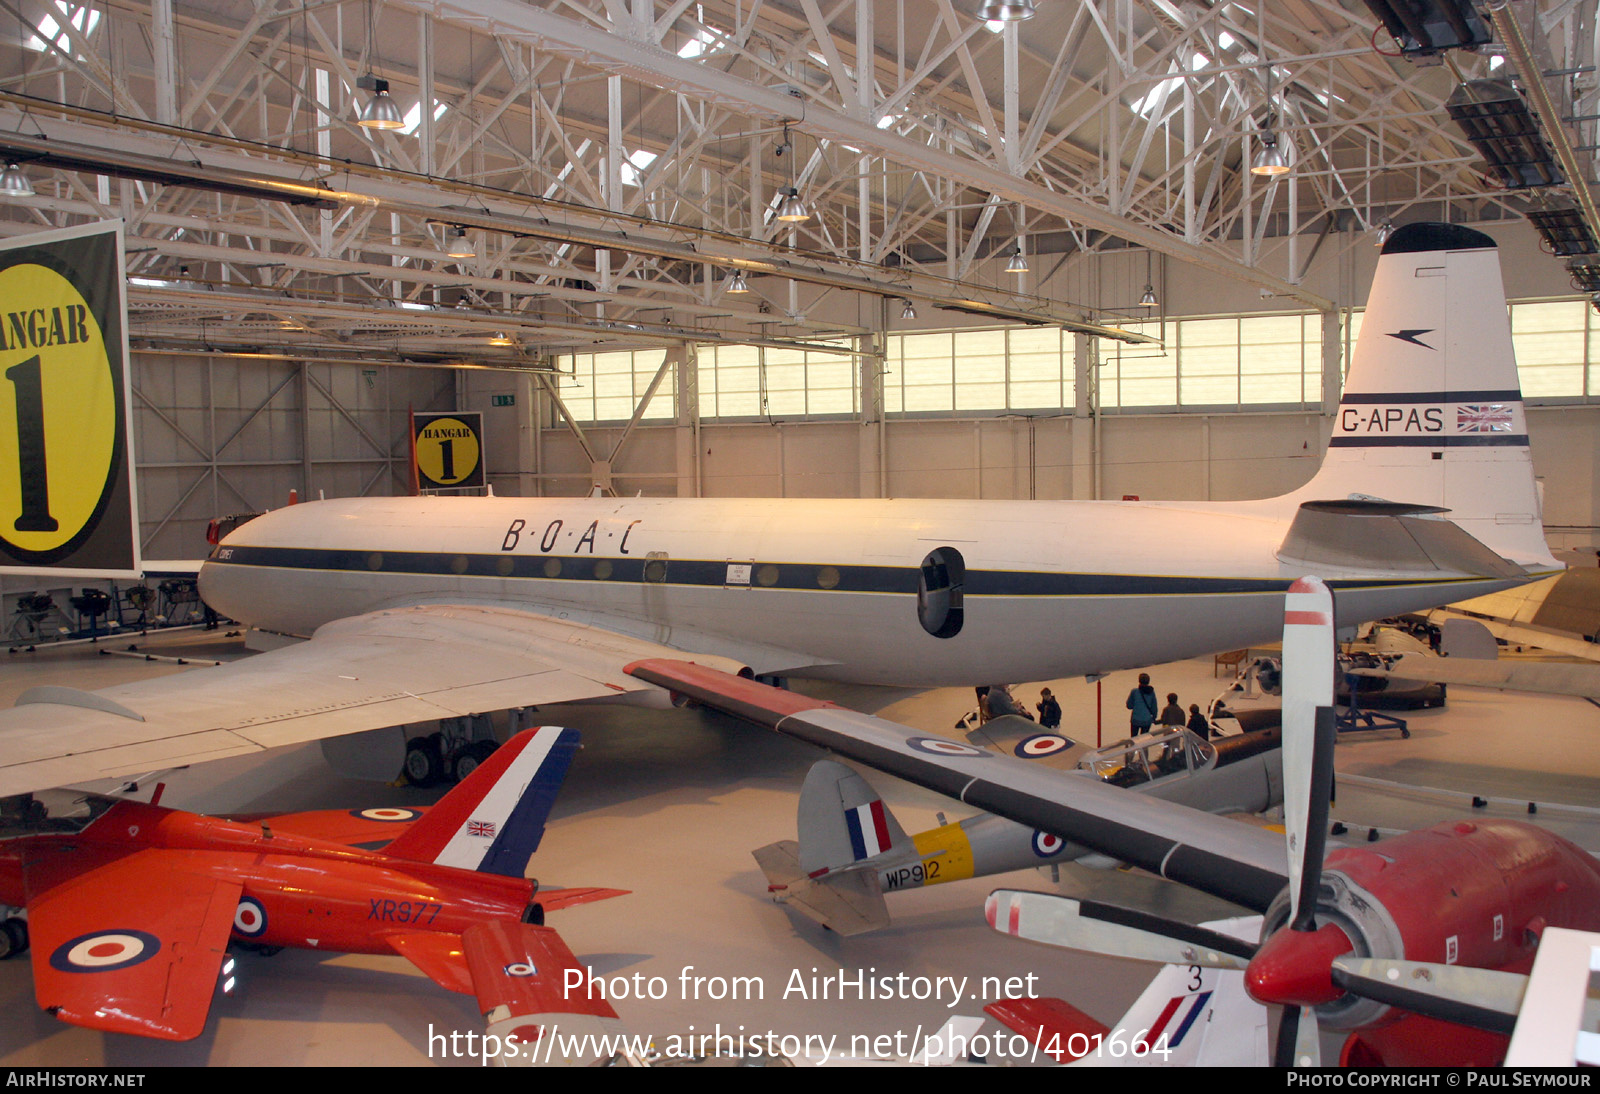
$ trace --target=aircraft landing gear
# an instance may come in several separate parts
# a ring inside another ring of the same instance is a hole
[[[433,786],[444,777],[444,767],[437,734],[428,736],[412,738],[407,743],[403,767],[404,774],[411,784],[421,787]]]
[[[454,777],[458,782],[464,780],[494,753],[497,746],[492,741],[476,741],[460,749],[451,759],[450,764]]]
[[[490,716],[480,714],[454,718],[441,719],[439,732],[408,739],[403,764],[403,774],[412,785],[423,787],[432,786],[444,781],[464,779],[495,751],[498,745]]]
[[[20,955],[28,949],[29,939],[26,919],[12,916],[0,923],[0,961]]]

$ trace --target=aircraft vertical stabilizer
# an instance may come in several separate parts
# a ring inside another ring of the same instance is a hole
[[[1454,225],[1412,224],[1397,230],[1383,248],[1325,458],[1319,473],[1293,497],[1303,501],[1334,501],[1380,493],[1385,500],[1447,509],[1445,516],[1499,555],[1525,567],[1557,569],[1544,540],[1539,499],[1528,450],[1528,435],[1495,241],[1478,231]]]
[[[540,843],[548,815],[580,741],[576,730],[542,726],[519,734],[500,748],[384,850],[390,856],[511,877],[523,877],[529,859]]]
[[[812,766],[803,784],[798,814],[800,867],[808,874],[837,869],[870,859],[893,849],[909,846],[909,839],[888,808],[859,774],[839,763],[824,760]]]

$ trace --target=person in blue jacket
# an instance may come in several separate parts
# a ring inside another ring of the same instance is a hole
[[[1130,691],[1126,704],[1130,714],[1131,735],[1136,736],[1149,732],[1159,713],[1159,701],[1155,690],[1150,683],[1150,676],[1146,673],[1140,673],[1138,686]]]

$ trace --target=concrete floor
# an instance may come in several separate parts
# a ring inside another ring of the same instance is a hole
[[[719,1032],[836,1036],[841,1051],[852,1034],[909,1038],[936,1030],[951,1014],[982,1014],[978,977],[1034,976],[1039,994],[1060,995],[1104,1021],[1113,1022],[1149,980],[1154,968],[1020,943],[987,929],[980,914],[984,894],[1002,884],[1132,903],[1190,921],[1229,914],[1229,906],[1134,872],[1063,868],[1058,884],[1040,870],[892,895],[893,927],[878,934],[842,939],[770,903],[750,850],[793,836],[797,793],[815,749],[700,712],[645,713],[615,709],[582,712],[585,748],[573,768],[531,872],[547,885],[602,885],[632,890],[630,896],[555,913],[550,922],[598,976],[657,978],[663,999],[618,999],[615,1007],[632,1030],[657,1039]],[[242,991],[215,1001],[205,1035],[183,1045],[103,1034],[64,1025],[36,1009],[27,958],[0,964],[0,1065],[146,1066],[188,1064],[476,1064],[476,1060],[442,1058],[441,1034],[482,1030],[474,1000],[440,990],[404,960],[285,951],[273,957],[242,954]],[[1541,808],[1541,818],[1593,850],[1600,841],[1589,807],[1600,805],[1600,708],[1583,700],[1507,695],[1453,687],[1447,708],[1410,714],[1412,738],[1364,733],[1341,740],[1337,768],[1344,773],[1513,800],[1493,808],[1521,816],[1528,796],[1576,809]],[[170,775],[163,804],[202,811],[232,812],[427,803],[441,793],[351,780],[329,770],[314,745],[207,765]],[[98,687],[178,667],[110,656],[81,647],[0,656],[0,705],[37,683]],[[840,969],[972,978],[957,1008],[932,1000],[818,1001],[785,989]],[[1404,829],[1468,811],[1464,799],[1343,785],[1336,813],[1353,824]],[[830,697],[931,732],[948,732],[973,701],[966,688],[912,693],[835,687]],[[1123,700],[1136,674],[1123,672],[1095,687],[1078,680],[1050,682],[1065,710],[1064,731],[1093,741],[1099,702],[1107,743],[1126,732]],[[967,815],[964,807],[885,777],[867,773],[909,832]],[[1225,688],[1207,658],[1150,669],[1157,689],[1203,705]],[[718,1000],[684,988],[687,976],[761,978],[762,998]],[[235,656],[237,644],[203,632],[178,632],[156,640],[165,652]],[[1037,699],[1037,684],[1014,689],[1029,706]]]

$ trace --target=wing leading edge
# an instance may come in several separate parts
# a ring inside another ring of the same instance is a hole
[[[375,612],[327,624],[308,641],[219,666],[90,692],[44,687],[23,694],[15,707],[0,713],[0,796],[198,762],[393,725],[520,706],[565,702],[654,690],[652,686],[625,673],[622,666],[641,657],[678,656],[678,651],[590,626],[509,609],[454,605],[423,605]],[[727,659],[697,656],[699,661],[736,669]]]

